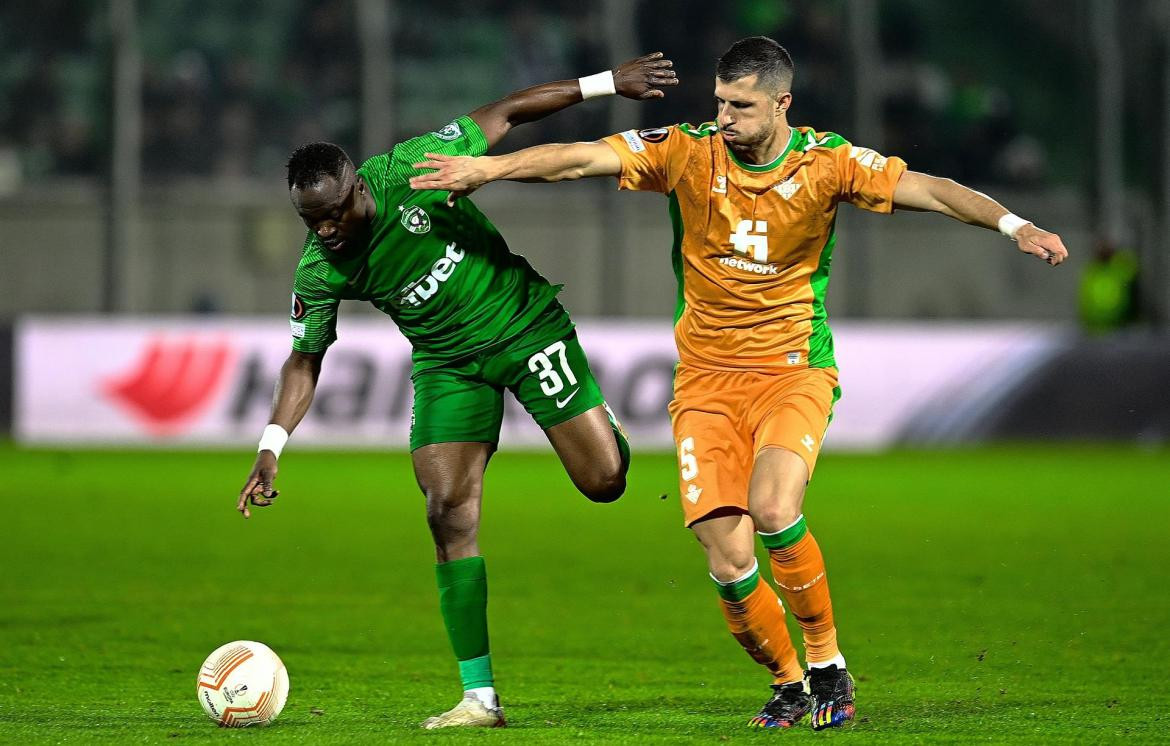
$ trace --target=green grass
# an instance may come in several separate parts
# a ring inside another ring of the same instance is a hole
[[[0,446],[0,742],[223,742],[384,743],[426,738],[429,742],[653,742],[845,739],[862,742],[1153,741],[1170,736],[1165,674],[1170,655],[1170,453],[1029,445],[973,451],[824,457],[805,509],[828,560],[842,647],[859,679],[859,723],[850,732],[753,732],[743,725],[767,695],[767,678],[726,633],[698,545],[681,526],[672,456],[638,454],[627,497],[613,506],[592,505],[577,495],[550,454],[500,454],[489,469],[481,543],[488,561],[493,658],[511,727],[506,731],[423,733],[416,724],[459,699],[458,677],[438,616],[432,549],[406,455],[288,452],[283,461],[281,503],[244,522],[232,507],[251,460],[247,453],[26,451]],[[267,730],[219,731],[204,717],[195,699],[194,673],[215,646],[239,638],[265,640],[282,656],[290,671],[291,695],[282,717]]]

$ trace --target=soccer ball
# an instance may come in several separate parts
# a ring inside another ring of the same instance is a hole
[[[197,679],[197,697],[205,713],[222,727],[244,727],[257,724],[264,725],[275,719],[285,706],[289,688],[288,673],[279,657],[265,644],[252,641],[236,641],[225,644],[212,652],[201,666]]]

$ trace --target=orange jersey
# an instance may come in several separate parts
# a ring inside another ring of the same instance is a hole
[[[853,146],[835,133],[819,133],[808,127],[793,128],[787,147],[775,161],[762,167],[738,162],[726,145],[713,122],[695,128],[685,124],[657,129],[623,132],[603,139],[617,152],[623,164],[618,188],[667,193],[674,232],[673,262],[680,289],[674,332],[681,363],[709,369],[777,370],[792,366],[835,367],[831,334],[826,323],[824,300],[835,239],[834,224],[838,202],[845,201],[868,210],[887,213],[893,210],[893,192],[907,165],[899,158],[886,158],[871,150]]]

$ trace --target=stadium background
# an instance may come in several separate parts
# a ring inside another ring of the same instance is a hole
[[[501,151],[552,140],[592,139],[619,130],[710,119],[713,60],[736,38],[762,32],[788,46],[797,64],[792,117],[980,189],[1063,236],[1073,258],[1056,271],[1018,255],[1004,238],[923,214],[882,218],[843,208],[829,301],[846,387],[809,500],[809,514],[827,551],[848,650],[864,673],[862,734],[877,740],[1162,737],[1166,694],[1141,685],[1164,669],[1170,433],[1170,3],[1153,0],[659,2],[245,2],[18,0],[0,6],[0,426],[0,567],[0,741],[208,737],[188,688],[201,657],[228,638],[259,637],[284,654],[293,674],[289,711],[266,738],[342,742],[409,737],[411,725],[451,698],[453,672],[437,615],[424,519],[403,447],[409,411],[403,340],[374,310],[347,303],[314,410],[282,461],[283,504],[245,526],[231,511],[285,346],[289,282],[304,230],[287,204],[283,165],[289,150],[307,139],[332,139],[363,158],[525,85],[594,72],[648,50],[666,51],[683,81],[663,102],[592,101],[510,133]],[[665,419],[674,292],[665,204],[655,195],[621,194],[599,181],[554,186],[495,184],[475,196],[514,248],[557,283],[639,452],[628,496],[608,513],[581,504],[538,434],[511,411],[503,450],[489,472],[484,543],[493,574],[492,631],[520,740],[735,737],[761,686],[721,629],[696,546],[678,526],[677,490]]]

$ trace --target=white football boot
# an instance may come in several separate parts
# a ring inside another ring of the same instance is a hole
[[[506,726],[503,711],[496,696],[495,707],[489,707],[472,694],[468,693],[454,708],[440,715],[427,718],[422,724],[423,729],[435,729],[449,727],[502,727]]]

